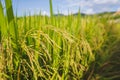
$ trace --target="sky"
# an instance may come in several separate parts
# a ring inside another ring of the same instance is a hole
[[[117,11],[120,10],[120,0],[52,0],[53,4],[53,9],[55,14],[59,13],[58,12],[63,14],[66,15],[69,13],[77,13],[80,8],[81,13],[92,14],[98,13],[105,12]],[[44,15],[50,15],[49,10],[49,0],[12,0],[13,2],[13,9],[15,14],[17,13],[18,16],[21,16],[27,14],[25,15],[31,14],[31,15],[35,14],[39,14],[41,10],[41,13]]]

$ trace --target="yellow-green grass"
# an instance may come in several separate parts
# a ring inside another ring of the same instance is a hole
[[[14,17],[12,7],[11,0],[5,0],[6,4],[6,9],[7,15],[5,16],[4,14],[2,5],[0,0],[0,19],[1,17],[0,26],[0,61],[0,65],[2,65],[0,68],[0,79],[17,80],[92,80],[90,79],[96,80],[94,79],[108,80],[118,78],[120,78],[117,74],[116,75],[112,75],[109,77],[106,76],[106,74],[110,74],[109,70],[113,70],[114,66],[113,65],[109,67],[106,64],[107,62],[110,66],[111,64],[111,58],[113,54],[111,50],[112,49],[119,51],[119,49],[115,48],[120,46],[116,45],[120,40],[120,32],[119,34],[120,24],[118,23],[110,23],[111,18],[105,17],[93,16],[89,16],[81,17],[80,12],[80,10],[78,16],[71,15],[65,16],[56,16],[56,18],[53,14],[52,5],[52,0],[50,0],[50,11],[51,17],[39,15],[29,16],[24,15],[26,16],[20,18],[16,17]],[[118,68],[118,66],[119,62],[115,61],[115,62]],[[103,70],[104,74],[102,74],[102,69]],[[108,70],[104,70],[104,69],[108,68]],[[118,71],[117,73],[119,73],[119,69]]]

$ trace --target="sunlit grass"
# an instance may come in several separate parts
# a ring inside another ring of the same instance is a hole
[[[120,40],[119,23],[110,23],[110,18],[106,17],[92,16],[87,16],[83,17],[80,15],[80,11],[79,9],[79,14],[76,16],[72,15],[64,16],[54,16],[52,8],[52,0],[50,0],[50,12],[51,16],[50,17],[46,16],[38,15],[31,16],[33,15],[25,16],[20,18],[16,17],[14,17],[11,0],[5,0],[6,4],[6,13],[7,15],[5,16],[3,11],[3,7],[0,0],[0,20],[1,18],[0,25],[0,66],[0,80],[6,80],[4,79],[13,80],[92,80],[98,80],[96,79],[105,80],[111,80],[116,78],[120,78],[119,75],[119,67],[117,70],[113,68],[115,68],[119,66],[119,50],[120,48],[118,44]],[[112,56],[115,55],[113,54],[118,55],[118,61],[114,60],[116,57]],[[116,71],[116,75],[112,73],[109,71]],[[114,63],[115,65],[116,66],[112,65]],[[112,59],[114,62],[111,61]]]

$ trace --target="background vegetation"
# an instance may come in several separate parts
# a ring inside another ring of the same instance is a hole
[[[113,16],[112,15],[112,14],[88,16],[81,17],[80,10],[77,16],[72,15],[64,16],[57,15],[59,16],[54,16],[52,8],[52,0],[50,0],[50,9],[51,17],[46,16],[42,16],[41,13],[38,15],[31,16],[26,16],[18,18],[19,17],[14,17],[12,6],[12,1],[10,0],[5,0],[6,10],[4,14],[4,10],[0,0],[0,80],[119,80],[120,78],[120,67],[119,69],[120,63],[120,31],[119,33],[120,27],[120,22],[116,21],[119,17]],[[108,17],[111,16],[113,17]]]

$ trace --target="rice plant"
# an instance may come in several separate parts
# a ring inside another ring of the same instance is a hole
[[[72,15],[64,16],[54,16],[52,5],[52,0],[49,1],[50,5],[50,17],[46,16],[42,16],[41,14],[37,15],[32,15],[20,17],[15,17],[13,13],[12,4],[12,0],[5,0],[5,7],[6,5],[5,11],[7,15],[5,15],[2,3],[0,2],[0,20],[1,18],[0,25],[0,80],[100,80],[111,80],[116,79],[116,80],[120,79],[119,75],[120,71],[119,66],[120,65],[119,60],[119,52],[120,54],[118,42],[119,44],[120,42],[120,35],[119,31],[120,27],[119,28],[120,23],[110,23],[110,19],[113,19],[111,18],[102,16],[102,18],[98,16],[88,16],[82,17],[79,9],[78,12],[79,12],[77,16]],[[117,58],[118,60],[115,59]]]

